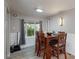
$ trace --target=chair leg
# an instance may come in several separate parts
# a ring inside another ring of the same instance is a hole
[[[38,49],[37,54],[37,56],[40,56],[40,51]]]
[[[46,53],[44,53],[43,58],[44,59],[46,59]]]
[[[37,56],[39,56],[39,49],[37,47]]]
[[[59,48],[57,48],[57,59],[59,59]]]
[[[49,49],[46,49],[43,56],[43,59],[51,59],[51,52],[53,52]]]
[[[40,47],[38,42],[36,49],[37,55],[38,56],[40,56]]]
[[[37,57],[39,54],[37,50],[37,52]]]
[[[35,54],[37,51],[37,45],[35,43]]]
[[[64,55],[65,59],[67,59],[67,55],[65,45],[64,47]]]
[[[47,52],[45,56],[45,59],[51,59],[51,52]]]
[[[38,55],[40,58],[41,51],[39,51],[39,55]]]
[[[67,55],[65,50],[64,57],[65,55],[65,59],[67,59]]]

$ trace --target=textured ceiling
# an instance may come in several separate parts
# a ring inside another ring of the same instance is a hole
[[[29,16],[43,16],[41,17],[53,15],[60,12],[74,8],[75,8],[75,0],[8,0],[8,3],[10,7],[22,15]],[[39,8],[44,10],[44,12],[42,13],[38,13],[34,10],[37,8]]]

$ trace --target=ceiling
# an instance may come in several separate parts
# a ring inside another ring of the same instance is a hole
[[[43,17],[53,15],[63,11],[68,10],[74,8],[75,8],[75,0],[8,0],[8,3],[11,8],[12,9],[16,11],[18,13],[25,16],[42,16]],[[43,10],[45,12],[40,13],[36,12],[35,9],[38,8],[39,8]]]

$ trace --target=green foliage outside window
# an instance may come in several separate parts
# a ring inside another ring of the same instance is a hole
[[[27,36],[34,36],[34,28],[32,28],[31,26],[27,28]]]
[[[34,36],[34,32],[38,30],[39,28],[39,24],[33,24],[27,23],[29,24],[24,24],[25,29],[24,27],[25,33],[25,35],[28,36]]]

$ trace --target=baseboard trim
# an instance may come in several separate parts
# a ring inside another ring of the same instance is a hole
[[[11,53],[7,54],[7,58],[10,58],[10,54]]]
[[[71,55],[73,54],[67,52],[68,55],[76,57],[74,56],[76,55]]]

